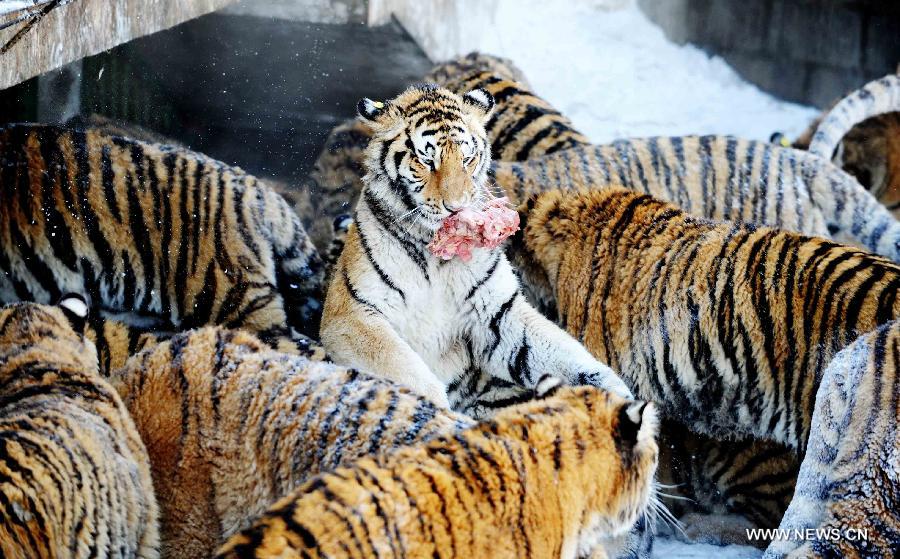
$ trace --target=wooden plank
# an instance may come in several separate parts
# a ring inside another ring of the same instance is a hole
[[[0,56],[0,89],[4,89],[40,74],[139,37],[165,29],[228,5],[235,0],[75,0],[51,10],[31,27],[9,50]],[[48,2],[44,0],[37,2],[12,1],[0,18],[0,26],[47,7]],[[0,46],[7,44],[29,20],[24,20],[0,29]]]

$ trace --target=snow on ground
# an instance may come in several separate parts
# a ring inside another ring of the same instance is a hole
[[[509,57],[523,70],[535,91],[572,119],[576,125],[595,142],[608,142],[616,138],[701,133],[730,134],[766,141],[774,130],[783,131],[791,138],[799,134],[818,113],[816,109],[778,100],[742,79],[725,61],[690,45],[680,46],[669,41],[658,26],[649,21],[632,0],[498,0],[492,14],[482,6],[457,10],[452,19],[442,21],[441,37],[424,45],[432,58],[442,59],[476,50]]]
[[[722,546],[694,543],[688,544],[672,538],[657,537],[654,543],[653,557],[660,559],[698,559],[703,558],[726,559],[757,559],[762,556],[762,550],[750,546],[732,545]]]

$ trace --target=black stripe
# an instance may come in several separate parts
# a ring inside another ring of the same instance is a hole
[[[481,278],[475,283],[467,294],[464,300],[470,300],[478,289],[488,281],[492,277],[498,266],[500,259],[501,252],[497,252],[495,256],[494,261],[482,278]]]
[[[52,142],[48,140],[40,143],[41,156],[45,167],[45,172],[41,174],[41,188],[40,192],[44,221],[43,233],[46,240],[52,248],[55,257],[72,272],[77,273],[77,261],[71,232],[56,201],[56,194],[62,195],[64,210],[72,216],[75,212],[75,207],[68,181],[68,177],[63,173],[64,169],[63,155],[58,144],[59,138],[54,138]]]
[[[89,154],[85,135],[78,133],[71,134],[74,161],[76,182],[75,186],[81,212],[81,220],[84,225],[87,236],[97,255],[100,273],[113,274],[115,269],[113,249],[99,226],[100,220],[90,200],[89,191],[91,186],[90,179]],[[115,219],[121,221],[121,216],[118,210],[116,196],[107,193],[105,199],[106,204]],[[101,300],[91,302],[95,305],[101,305]],[[114,178],[110,178],[110,189]],[[81,269],[84,275],[85,270]]]
[[[509,368],[510,377],[519,385],[524,386],[529,386],[534,384],[530,368],[528,364],[528,358],[530,347],[527,337],[527,333],[523,332],[522,338],[520,345],[511,362]],[[527,377],[528,384],[525,383]]]
[[[111,214],[115,220],[121,223],[121,215],[118,207],[115,186],[115,175],[113,171],[111,160],[111,149],[109,145],[104,145],[101,150],[101,165],[102,187],[104,191],[104,198],[107,206]]]
[[[345,286],[352,299],[361,305],[378,314],[382,314],[380,310],[373,304],[363,299],[356,290],[352,284],[346,270],[342,269],[341,271]]]
[[[383,269],[377,263],[373,256],[367,240],[362,230],[361,224],[357,222],[357,232],[365,255],[380,278],[385,285],[400,295],[401,299],[405,302],[405,293],[391,280]]]
[[[126,190],[128,207],[128,218],[135,249],[140,259],[145,293],[145,300],[149,301],[146,293],[153,289],[153,282],[155,267],[153,249],[147,234],[148,228],[144,220],[142,204],[138,198],[136,189],[132,186],[130,176],[127,180]],[[167,286],[163,285],[161,289],[164,298],[167,297]],[[112,274],[116,273],[115,268],[110,268],[102,271]],[[164,308],[165,318],[171,321],[171,315],[167,313],[167,309]],[[164,244],[160,249],[164,251],[168,251],[168,245]]]
[[[174,282],[181,292],[177,296],[177,307],[182,321],[186,321],[188,316],[194,311],[188,305],[186,289],[188,277],[187,271],[188,259],[188,252],[190,244],[189,235],[187,167],[188,163],[186,159],[182,159],[176,162],[177,182],[173,180],[173,188],[177,189],[178,195],[178,213],[180,236],[177,248],[177,258],[175,264]]]
[[[425,255],[419,247],[409,240],[409,235],[394,227],[390,213],[388,212],[368,189],[363,189],[363,199],[367,207],[383,230],[397,240],[399,244],[404,250],[412,261],[417,265],[425,277],[426,281],[430,281],[428,271],[427,261]]]
[[[500,328],[500,324],[503,318],[509,310],[516,299],[519,295],[518,291],[512,294],[498,309],[489,321],[489,329],[495,338],[487,354],[488,359],[491,356],[498,346],[501,340]]]
[[[538,132],[521,147],[516,153],[515,158],[518,161],[523,161],[528,159],[531,154],[532,149],[545,138],[550,135],[553,129],[548,126]]]

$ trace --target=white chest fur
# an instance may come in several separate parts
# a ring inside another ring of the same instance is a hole
[[[370,283],[376,297],[386,306],[385,317],[392,327],[428,365],[436,376],[445,384],[450,383],[472,365],[467,343],[473,336],[478,337],[479,310],[484,308],[484,297],[497,297],[498,288],[507,293],[515,292],[518,288],[517,280],[500,249],[492,250],[476,249],[469,263],[458,260],[442,261],[426,253],[425,258],[427,275],[409,259],[408,255],[389,250],[391,259],[378,261],[383,271],[403,295],[381,282]],[[487,280],[473,293],[472,288],[482,279]]]

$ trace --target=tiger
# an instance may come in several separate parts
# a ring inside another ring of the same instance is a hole
[[[444,409],[451,407],[479,417],[490,411],[495,402],[481,400],[475,408],[466,406],[473,396],[492,387],[494,382],[479,383],[485,375],[499,384],[532,388],[542,373],[550,371],[571,384],[591,384],[630,397],[630,390],[610,368],[593,358],[583,346],[531,307],[520,293],[517,279],[502,250],[475,249],[470,262],[440,260],[426,248],[443,219],[460,208],[481,204],[487,199],[486,172],[490,162],[490,149],[484,128],[494,106],[491,94],[479,88],[461,97],[437,86],[413,86],[386,103],[362,98],[357,108],[372,130],[372,139],[366,151],[365,184],[346,241],[327,290],[319,339],[333,360],[406,385]]]
[[[65,292],[81,293],[106,317],[149,329],[172,332],[213,323],[249,329],[273,344],[295,339],[300,352],[312,344],[307,336],[318,331],[324,273],[323,263],[295,214],[283,199],[242,170],[187,150],[111,136],[97,129],[73,130],[46,125],[17,124],[0,130],[0,246],[0,301],[31,300],[47,304]]]
[[[610,144],[569,149],[521,163],[496,162],[492,168],[494,181],[512,201],[521,202],[532,194],[552,189],[598,189],[615,185],[651,195],[675,204],[691,214],[712,219],[755,223],[810,235],[832,238],[840,242],[861,247],[900,262],[900,225],[890,212],[851,176],[814,154],[761,142],[725,136],[677,136],[619,140]]]
[[[83,335],[88,305],[77,295],[65,295],[56,307],[22,302],[0,308],[0,556],[11,559],[56,558],[158,558],[158,516],[147,453],[127,411],[115,390],[99,375],[96,352]]]
[[[655,409],[652,404],[630,401],[592,387],[559,388],[560,379],[547,375],[537,385],[538,400],[500,411],[496,416],[459,433],[376,457],[364,457],[349,465],[315,477],[276,504],[245,531],[231,538],[218,552],[218,558],[328,557],[333,558],[433,558],[607,557],[599,540],[624,533],[649,503],[657,458]]]
[[[845,97],[812,123],[808,129],[792,143],[794,148],[804,149],[836,164],[852,175],[897,217],[900,217],[900,75],[890,75],[869,83]],[[772,141],[788,143],[779,132],[772,136]]]
[[[206,327],[177,334],[131,357],[124,366],[112,372],[109,381],[121,396],[149,453],[152,475],[160,510],[161,556],[179,558],[209,557],[228,537],[249,526],[252,519],[313,476],[359,458],[454,433],[473,426],[475,422],[464,415],[440,409],[404,388],[354,370],[275,351],[248,332],[218,327]]]
[[[811,433],[794,496],[779,528],[790,537],[774,539],[764,557],[839,557],[894,558],[900,548],[900,439],[898,428],[900,422],[900,321],[892,321],[862,336],[838,353],[825,370],[815,400]],[[795,536],[796,531],[805,534],[808,530],[835,536],[806,540]]]
[[[672,204],[621,187],[579,192],[552,191],[531,197],[519,207],[522,226],[510,248],[523,274],[557,305],[560,323],[598,358],[619,372],[639,398],[656,401],[664,415],[714,438],[753,437],[779,442],[801,454],[808,440],[814,401],[821,375],[831,358],[859,334],[899,317],[900,266],[881,257],[827,240],[750,224],[720,222],[694,217]]]
[[[361,189],[361,179],[364,174],[362,167],[363,152],[369,140],[368,131],[364,124],[356,119],[351,119],[338,125],[330,131],[308,175],[300,181],[298,187],[286,186],[278,192],[286,198],[308,232],[313,243],[320,251],[324,250],[332,240],[330,223],[341,215],[350,213]]]
[[[510,61],[499,57],[475,52],[437,65],[423,78],[423,82],[442,86],[460,95],[482,86],[495,96],[495,110],[486,127],[492,147],[492,157],[501,160],[521,160],[588,143],[588,139],[576,129],[569,119],[562,115],[547,102],[533,93],[522,72]],[[301,217],[316,246],[322,249],[329,244],[331,231],[324,216],[333,219],[342,214],[351,213],[363,186],[364,164],[364,151],[370,140],[370,132],[364,121],[354,118],[335,127],[329,135],[304,185],[297,193],[287,195],[294,199],[293,207]]]
[[[796,451],[777,443],[752,438],[718,439],[696,433],[674,420],[662,419],[659,440],[660,452],[658,482],[667,489],[662,495],[668,509],[680,520],[684,539],[705,543],[753,545],[764,548],[769,542],[763,539],[748,541],[746,533],[747,528],[770,528],[779,524],[792,498],[800,464]],[[728,523],[711,530],[712,519],[728,519]]]

